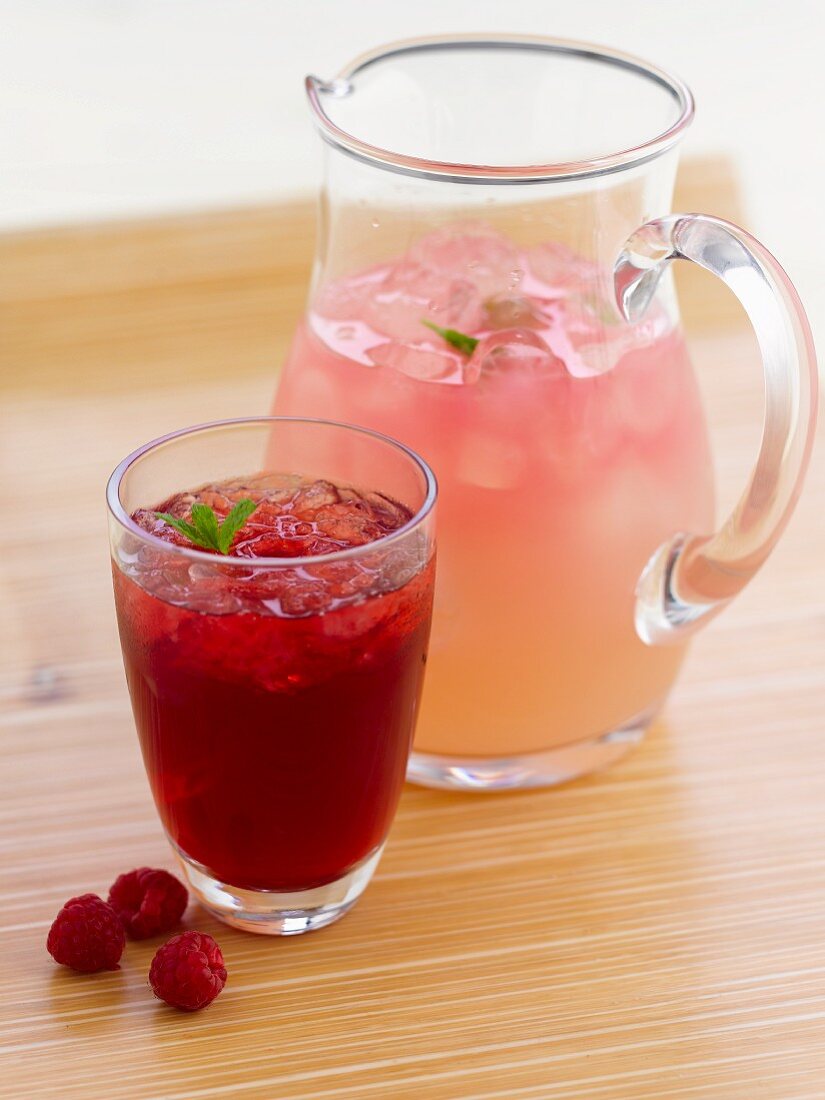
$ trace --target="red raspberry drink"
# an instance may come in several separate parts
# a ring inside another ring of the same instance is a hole
[[[127,679],[146,768],[160,816],[196,895],[225,920],[261,931],[292,932],[329,923],[354,901],[376,865],[400,796],[418,708],[430,622],[434,568],[432,542],[411,507],[380,491],[365,491],[325,479],[268,473],[217,481],[132,511],[130,529],[116,546],[113,569],[116,605]],[[241,499],[256,505],[224,555],[199,549],[158,513],[187,522],[200,503],[212,509],[218,525]],[[373,446],[378,437],[362,433]]]

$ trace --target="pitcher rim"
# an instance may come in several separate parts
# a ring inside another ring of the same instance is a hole
[[[448,34],[402,39],[367,51],[349,62],[331,82],[309,74],[305,80],[305,88],[315,120],[325,141],[354,158],[386,170],[430,179],[466,183],[532,183],[593,178],[641,165],[660,156],[673,147],[693,120],[695,107],[692,92],[681,79],[638,57],[612,48],[575,40],[543,36],[488,34]],[[678,117],[667,129],[636,145],[591,159],[523,165],[489,165],[442,161],[395,152],[366,142],[335,124],[324,109],[321,96],[326,93],[340,98],[349,93],[351,79],[373,64],[398,54],[453,48],[472,48],[476,46],[541,50],[600,61],[635,72],[658,84],[671,94],[679,109]]]

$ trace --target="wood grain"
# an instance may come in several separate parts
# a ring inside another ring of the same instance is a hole
[[[825,615],[822,447],[800,508],[779,551],[743,597],[698,640],[665,718],[636,753],[611,771],[551,791],[474,797],[407,789],[377,878],[354,911],[330,930],[288,941],[263,940],[222,927],[192,906],[186,923],[217,935],[230,968],[226,991],[206,1013],[178,1015],[154,1000],[145,982],[154,943],[130,944],[120,972],[83,978],[53,964],[43,948],[48,925],[66,897],[89,889],[104,892],[117,872],[139,864],[172,865],[142,771],[121,669],[109,588],[103,497],[107,472],[134,445],[186,422],[267,410],[285,340],[302,301],[311,248],[311,220],[303,207],[9,238],[0,247],[3,276],[0,609],[2,648],[2,889],[0,893],[0,1096],[17,1098],[432,1098],[811,1100],[825,1096],[825,769],[823,765]],[[755,454],[761,397],[751,338],[735,327],[694,333],[693,347],[712,416],[723,501],[732,501]]]

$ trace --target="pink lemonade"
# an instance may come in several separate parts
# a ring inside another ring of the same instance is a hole
[[[634,588],[650,555],[674,532],[710,530],[713,517],[712,469],[700,400],[683,340],[664,306],[655,302],[642,322],[631,326],[618,316],[595,266],[560,245],[545,244],[526,251],[484,226],[438,230],[418,240],[402,258],[322,286],[293,344],[276,399],[275,412],[351,421],[396,437],[422,454],[437,474],[440,492],[439,570],[426,688],[414,747],[425,753],[489,758],[544,751],[612,731],[657,708],[667,694],[683,658],[684,645],[648,647],[635,635]],[[424,319],[479,339],[471,355],[459,350],[421,323]]]

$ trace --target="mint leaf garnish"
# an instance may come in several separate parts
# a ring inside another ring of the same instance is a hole
[[[217,519],[213,510],[210,506],[199,503],[194,503],[191,509],[192,522],[201,537],[202,544],[211,549],[220,550]]]
[[[187,522],[171,515],[170,513],[155,512],[155,516],[173,527],[190,540],[200,546],[200,537],[196,528]]]
[[[226,516],[218,533],[218,548],[222,554],[228,554],[235,535],[243,526],[257,507],[256,503],[250,499],[245,499],[238,502]]]
[[[195,545],[202,548],[216,551],[224,555],[228,555],[235,535],[240,530],[257,507],[257,503],[249,499],[244,499],[236,503],[219,526],[214,511],[210,506],[199,503],[194,504],[191,510],[192,524],[167,513],[156,512],[155,516],[168,524],[181,533]]]
[[[435,332],[440,336],[449,344],[468,356],[472,355],[479,342],[478,339],[451,328],[443,328],[426,319],[422,319],[421,323]]]

